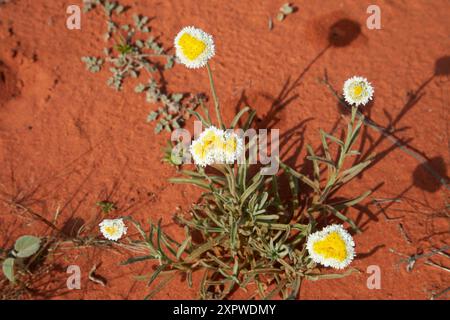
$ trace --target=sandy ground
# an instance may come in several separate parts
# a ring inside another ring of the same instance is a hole
[[[294,1],[298,10],[281,23],[276,22],[271,32],[268,27],[269,16],[274,16],[284,1],[263,1],[257,6],[251,1],[150,0],[146,1],[121,1],[132,7],[125,16],[140,13],[154,18],[150,25],[166,47],[170,47],[174,36],[184,25],[195,25],[215,36],[217,52],[212,64],[226,120],[230,120],[238,108],[248,104],[255,109],[262,124],[280,129],[286,138],[282,145],[282,154],[298,167],[303,163],[306,143],[319,147],[318,128],[330,131],[343,125],[340,119],[341,110],[332,94],[318,80],[326,71],[333,86],[340,90],[344,80],[355,74],[367,77],[375,87],[375,102],[363,111],[375,122],[396,132],[395,136],[428,160],[426,165],[447,180],[449,128],[450,20],[448,16],[450,4],[447,0],[419,1]],[[94,202],[108,198],[117,203],[120,215],[131,215],[139,221],[162,219],[167,231],[176,238],[182,238],[181,229],[172,222],[172,216],[179,206],[183,211],[198,199],[198,189],[171,185],[166,179],[177,174],[175,169],[161,162],[161,149],[167,144],[168,134],[154,135],[152,125],[146,123],[147,114],[154,106],[145,103],[143,97],[133,93],[133,82],[126,83],[123,92],[115,92],[106,86],[107,72],[92,74],[86,71],[79,57],[99,54],[103,47],[104,17],[99,11],[82,15],[82,30],[69,30],[65,27],[66,7],[74,1],[13,0],[0,6],[0,189],[2,197],[20,197],[22,202],[51,220],[59,209],[58,224],[73,225],[96,222],[100,213]],[[305,281],[300,291],[300,299],[427,299],[449,286],[449,272],[418,261],[411,272],[407,272],[399,254],[412,255],[449,245],[448,192],[419,161],[402,151],[374,130],[366,129],[361,144],[364,154],[375,153],[378,160],[343,192],[343,196],[355,195],[366,189],[374,189],[372,197],[348,213],[365,232],[355,236],[357,255],[354,266],[363,272],[340,280]],[[113,299],[141,299],[148,290],[144,283],[133,280],[133,276],[151,272],[152,264],[142,264],[129,267],[117,266],[129,256],[96,247],[71,251],[55,257],[58,266],[49,277],[42,278],[36,298]],[[0,247],[10,247],[18,235],[49,231],[45,226],[24,216],[13,215],[3,201],[0,213]],[[169,90],[187,92],[209,92],[206,70],[191,71],[178,64],[165,75]],[[155,297],[159,299],[196,298],[196,288],[190,289],[177,278]],[[65,287],[68,265],[80,265],[82,272],[82,289],[69,291]],[[379,4],[382,16],[382,30],[366,29],[367,8],[368,4]],[[381,290],[367,289],[367,266],[378,265],[381,271]],[[92,266],[100,263],[97,273],[107,279],[107,286],[103,287],[88,280],[88,273]],[[335,32],[349,33],[347,41],[329,44],[330,27]],[[433,262],[448,266],[449,260],[435,255]],[[372,199],[399,199],[374,205]]]

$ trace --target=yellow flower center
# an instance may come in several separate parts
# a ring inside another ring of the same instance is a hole
[[[313,246],[314,251],[318,254],[322,256],[327,259],[332,258],[338,260],[340,263],[346,259],[347,255],[346,243],[340,236],[337,232],[332,232],[323,239],[316,242]]]
[[[208,148],[203,144],[202,143],[198,143],[193,146],[193,152],[202,159],[205,159],[207,155]]]
[[[207,147],[217,144],[219,141],[218,137],[215,132],[211,131],[210,131],[205,134],[205,135],[202,139],[203,144]]]
[[[186,33],[179,38],[178,44],[181,48],[184,55],[190,60],[194,60],[200,56],[204,51],[206,47],[206,44],[202,41]]]
[[[235,137],[230,137],[226,142],[225,147],[225,151],[228,153],[234,153],[236,150],[237,146],[237,142]]]
[[[109,226],[105,227],[105,232],[110,235],[115,235],[118,231],[118,227],[115,225],[111,226]]]
[[[359,96],[361,95],[363,91],[363,87],[360,85],[356,85],[353,89],[354,96],[358,97]]]

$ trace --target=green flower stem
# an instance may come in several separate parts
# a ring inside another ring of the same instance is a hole
[[[209,63],[207,63],[206,66],[208,73],[210,85],[214,101],[215,109],[216,114],[219,125],[220,128],[225,129],[220,112],[219,105],[219,101],[217,96],[215,87],[214,83],[211,69],[209,65]]]

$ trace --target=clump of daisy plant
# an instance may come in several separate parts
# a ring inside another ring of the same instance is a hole
[[[176,214],[173,219],[184,228],[185,236],[182,241],[176,241],[161,228],[161,221],[157,224],[152,223],[148,232],[138,222],[132,221],[142,237],[139,247],[147,249],[144,255],[133,257],[122,263],[127,264],[153,259],[158,261],[157,269],[147,276],[142,276],[152,288],[146,298],[151,298],[174,277],[181,273],[189,286],[193,286],[193,272],[202,273],[198,296],[203,299],[226,299],[239,288],[248,291],[248,298],[270,299],[279,296],[285,299],[296,299],[303,281],[346,276],[356,270],[349,266],[354,256],[354,241],[346,228],[357,234],[360,230],[346,212],[370,194],[370,190],[347,199],[338,196],[339,190],[362,172],[371,163],[371,158],[355,160],[354,156],[360,153],[354,148],[363,124],[362,118],[356,119],[357,107],[353,105],[346,132],[338,137],[320,130],[321,150],[316,151],[309,145],[307,159],[312,162],[313,173],[309,176],[298,172],[278,159],[281,171],[275,175],[264,175],[250,160],[250,150],[256,142],[254,138],[247,142],[237,133],[237,125],[241,120],[245,124],[240,128],[243,132],[252,127],[256,112],[248,107],[241,109],[229,125],[223,123],[209,60],[214,56],[214,44],[211,36],[199,29],[190,27],[182,29],[175,39],[178,57],[189,68],[206,67],[210,83],[217,122],[211,120],[208,109],[204,105],[204,115],[193,113],[206,128],[191,144],[190,151],[195,163],[192,170],[181,170],[182,176],[170,179],[174,183],[191,184],[204,190],[198,201],[191,206],[190,211]],[[329,267],[347,270],[334,274],[329,272]],[[286,191],[280,192],[284,180],[288,183]],[[157,278],[159,283],[153,284]]]

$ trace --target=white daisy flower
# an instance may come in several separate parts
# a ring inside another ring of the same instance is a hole
[[[312,260],[317,263],[324,265],[326,267],[330,267],[338,269],[342,269],[348,266],[352,261],[355,255],[354,248],[355,245],[352,236],[340,225],[335,224],[326,227],[320,231],[310,234],[307,240],[306,247]]]
[[[215,54],[215,48],[212,36],[206,33],[202,30],[191,26],[182,29],[175,38],[174,42],[176,50],[176,55],[183,64],[189,68],[200,68],[205,66],[208,60],[212,58]]]
[[[373,98],[374,89],[367,79],[359,76],[355,76],[346,80],[344,84],[343,91],[344,97],[346,102],[352,105],[358,106],[361,105],[365,105]]]
[[[194,163],[200,166],[205,166],[210,165],[216,162],[220,162],[217,155],[218,155],[217,151],[219,146],[223,144],[224,131],[212,126],[201,133],[197,139],[193,141],[190,147],[190,151],[194,159]]]
[[[109,240],[117,241],[118,240],[124,235],[127,233],[127,228],[122,219],[121,218],[119,219],[105,219],[99,224],[101,233],[103,234],[103,236]]]
[[[233,132],[226,132],[224,136],[224,143],[220,147],[221,159],[227,163],[232,163],[237,160],[238,160],[242,153],[244,149],[244,142],[242,138]]]

